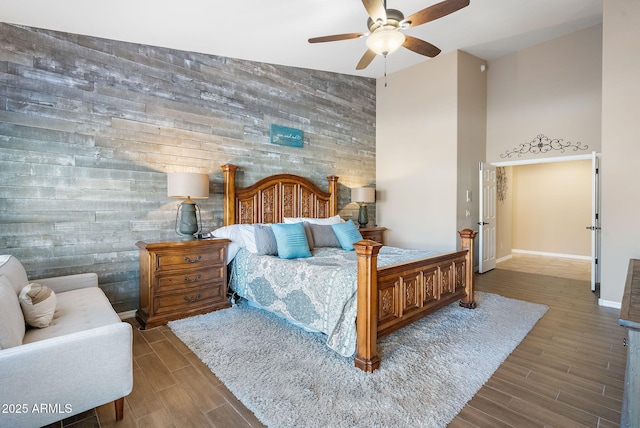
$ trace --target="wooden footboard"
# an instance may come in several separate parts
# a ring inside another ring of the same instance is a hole
[[[459,299],[462,307],[475,308],[473,289],[473,241],[477,232],[466,229],[460,232],[462,247],[460,251],[435,256],[406,263],[377,268],[377,258],[381,245],[373,241],[367,240],[354,244],[358,258],[357,325],[357,348],[354,362],[355,366],[369,373],[379,368],[380,362],[377,350],[377,339],[403,327]]]

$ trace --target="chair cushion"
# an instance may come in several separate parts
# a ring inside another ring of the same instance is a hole
[[[0,279],[4,278],[6,283],[12,286],[14,290],[17,297],[23,288],[28,285],[28,280],[26,272],[22,264],[14,256],[8,255],[0,255]]]
[[[48,327],[40,329],[32,328],[27,330],[24,336],[24,344],[90,329],[102,326],[122,322],[102,290],[97,287],[89,287],[56,294],[57,304],[53,320]]]
[[[31,283],[23,288],[19,296],[19,300],[26,323],[32,327],[43,328],[49,326],[53,318],[56,308],[56,295],[48,286],[35,283]]]
[[[4,349],[14,347],[22,344],[25,333],[25,322],[18,298],[12,286],[7,283],[6,279],[0,277],[0,349]]]

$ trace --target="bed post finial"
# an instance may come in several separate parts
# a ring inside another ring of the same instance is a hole
[[[363,240],[353,244],[357,257],[358,268],[357,287],[356,344],[356,352],[354,363],[356,367],[366,372],[372,372],[379,368],[380,361],[377,349],[378,317],[378,302],[377,257],[382,245],[370,240]]]
[[[238,168],[237,166],[230,164],[226,164],[221,166],[223,173],[223,226],[227,226],[231,224],[235,224],[235,172]]]
[[[473,258],[474,243],[474,239],[477,234],[478,233],[470,229],[465,229],[458,232],[461,238],[461,246],[462,250],[467,250],[465,257],[465,286],[466,296],[460,300],[459,305],[465,308],[472,309],[476,308],[476,303],[474,299],[473,274],[474,273],[473,264],[474,256]]]
[[[330,216],[334,216],[338,214],[338,182],[339,176],[332,175],[327,177],[328,182],[329,186],[329,193],[331,194],[330,201],[329,212],[330,210]]]

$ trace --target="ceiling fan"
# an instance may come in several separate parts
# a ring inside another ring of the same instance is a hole
[[[402,46],[419,54],[430,57],[436,56],[442,51],[432,44],[417,38],[405,34],[401,31],[411,27],[415,27],[440,18],[459,10],[469,5],[471,0],[445,0],[421,10],[405,18],[401,11],[393,9],[387,9],[385,0],[361,0],[369,16],[367,23],[369,33],[350,33],[311,38],[307,41],[310,43],[331,42],[358,38],[368,36],[366,42],[368,48],[356,66],[357,70],[365,69],[377,55],[387,56]]]

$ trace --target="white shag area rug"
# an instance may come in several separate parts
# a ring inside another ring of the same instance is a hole
[[[377,341],[382,366],[373,373],[365,373],[353,366],[353,359],[344,358],[327,348],[321,335],[306,332],[267,312],[243,305],[168,323],[171,329],[213,372],[242,403],[264,424],[273,427],[445,427],[483,385],[547,310],[546,306],[507,298],[493,294],[477,292],[476,297],[478,307],[473,310],[461,308],[456,303]]]

